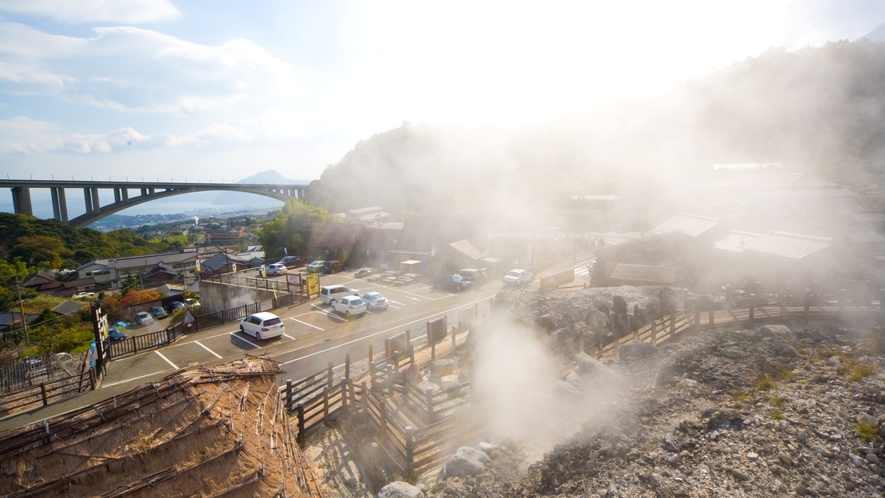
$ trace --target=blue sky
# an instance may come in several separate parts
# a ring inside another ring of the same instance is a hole
[[[0,0],[0,174],[13,178],[138,179],[235,181],[270,168],[292,179],[314,179],[361,140],[409,121],[433,124],[536,123],[603,101],[654,93],[777,46],[793,49],[839,39],[856,39],[885,22],[885,2],[848,0],[545,2],[421,1],[311,2],[291,1],[59,0]]]

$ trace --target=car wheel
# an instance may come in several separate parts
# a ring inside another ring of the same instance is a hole
[[[244,327],[241,324],[239,327],[241,333],[245,333]]]
[[[350,318],[351,315],[349,311],[348,310],[345,314],[346,317],[349,318]]]
[[[260,332],[256,332],[256,339],[258,340],[262,340],[262,338]]]

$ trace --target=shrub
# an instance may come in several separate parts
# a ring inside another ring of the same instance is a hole
[[[762,391],[773,388],[775,384],[769,377],[768,375],[762,375],[757,378],[755,386],[756,386],[756,389]]]
[[[857,424],[856,431],[858,436],[867,441],[871,442],[875,440],[876,434],[876,429],[868,425],[864,424]]]
[[[861,380],[866,377],[876,372],[876,368],[870,365],[861,363],[856,364],[851,366],[849,370],[849,380],[855,382]]]

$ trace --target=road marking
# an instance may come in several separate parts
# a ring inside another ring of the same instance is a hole
[[[391,303],[398,304],[402,306],[405,306],[405,304],[403,303],[391,300],[389,302]]]
[[[153,351],[159,356],[176,370],[180,369],[172,362],[162,354],[158,351]]]
[[[324,315],[330,318],[343,321],[344,319],[336,314],[334,314],[324,310],[315,310],[315,313],[320,313],[318,314]]]
[[[401,309],[401,308],[391,305],[389,305],[390,308],[397,309],[397,310]],[[402,303],[397,303],[400,304]]]
[[[297,319],[292,317],[289,318],[289,319],[302,324],[316,329],[322,331],[324,331],[324,329],[306,322]],[[303,315],[298,315],[301,316],[305,316]]]
[[[230,334],[231,336],[240,340],[254,347],[255,348],[260,348],[260,346],[256,345],[256,344],[237,335],[236,336],[237,332],[231,332]]]
[[[171,371],[171,369],[166,369],[160,371],[120,381],[111,383],[102,383],[101,388],[113,387],[117,385],[126,383],[141,379],[148,377],[155,376],[161,373]]]
[[[292,340],[295,340],[295,338],[284,333],[283,336],[288,338]]]
[[[314,353],[281,363],[281,365],[285,365],[327,352],[380,335],[385,334],[398,329],[402,329],[415,323],[420,323],[425,320],[430,320],[442,315],[447,315],[453,312],[457,312],[457,308],[436,313],[425,317],[421,320],[411,322],[384,330],[335,346]],[[488,298],[483,298],[463,304],[465,306],[471,306],[474,304],[488,300]],[[298,350],[292,350],[290,351],[284,351],[274,355],[278,357],[287,354],[291,353]],[[413,340],[419,339],[420,334],[416,334]]]
[[[204,349],[216,357],[222,360],[222,356],[221,356],[210,349],[198,341],[193,341],[194,344],[196,344]]]
[[[406,297],[415,301],[421,301],[421,299],[416,298],[409,295],[406,295]]]

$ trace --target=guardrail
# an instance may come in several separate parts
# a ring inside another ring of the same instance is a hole
[[[6,394],[0,395],[0,416],[41,406],[46,406],[52,402],[78,394],[88,389],[95,390],[96,378],[94,369],[90,368],[81,373],[49,382],[44,382],[30,388]]]

